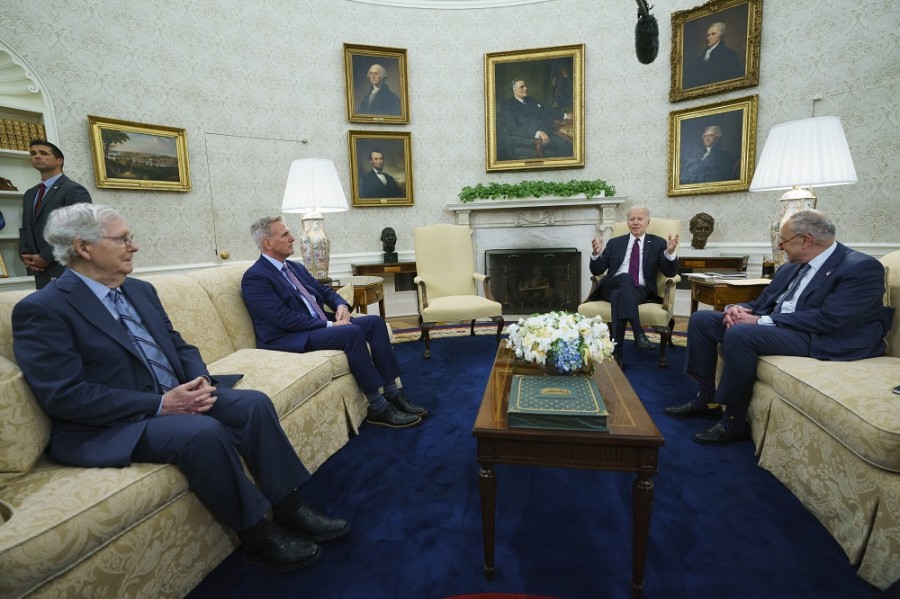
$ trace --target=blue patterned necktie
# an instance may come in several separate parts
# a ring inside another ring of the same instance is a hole
[[[632,246],[629,265],[629,273],[633,280],[635,286],[640,286],[639,280],[640,264],[640,239],[636,238]]]
[[[782,309],[783,304],[791,299],[795,293],[801,282],[810,268],[810,265],[807,263],[800,268],[792,280],[788,288],[783,297],[779,300],[775,309],[775,313],[780,313]]]
[[[125,329],[143,360],[153,376],[158,392],[165,393],[179,384],[176,376],[168,360],[153,338],[140,321],[139,317],[125,300],[120,290],[116,289],[109,292],[115,308],[120,316],[119,322]]]
[[[311,308],[315,311],[315,315],[322,320],[328,320],[324,312],[317,302],[315,298],[306,288],[286,264],[284,264],[282,270],[289,281],[299,294],[304,298]]]

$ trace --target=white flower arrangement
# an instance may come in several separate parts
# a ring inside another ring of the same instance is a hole
[[[586,317],[577,313],[559,312],[544,313],[521,319],[508,328],[509,337],[507,341],[509,347],[513,349],[517,358],[563,373],[571,373],[585,369],[590,370],[592,361],[600,362],[612,355],[614,343],[610,338],[608,327],[600,317]]]

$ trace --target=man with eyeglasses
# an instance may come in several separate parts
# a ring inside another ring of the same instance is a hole
[[[697,443],[719,445],[747,438],[750,431],[746,416],[756,378],[758,355],[785,355],[810,357],[822,360],[849,361],[881,356],[886,348],[883,340],[890,323],[890,317],[882,302],[884,291],[884,267],[879,261],[835,241],[835,225],[826,215],[816,210],[802,210],[791,215],[781,226],[779,247],[785,252],[787,260],[758,299],[752,302],[726,306],[724,312],[705,310],[692,313],[688,327],[688,354],[685,368],[686,374],[699,381],[699,393],[693,401],[664,409],[667,415],[680,418],[705,418],[719,421],[715,426],[692,437]],[[719,344],[722,345],[723,367],[718,389],[715,380]]]
[[[309,566],[320,557],[319,542],[343,535],[350,530],[346,521],[323,516],[301,501],[297,490],[310,476],[283,432],[271,400],[260,391],[232,389],[211,377],[196,347],[189,344],[174,330],[152,284],[127,276],[133,271],[132,258],[139,248],[122,214],[107,206],[81,203],[52,212],[44,231],[58,261],[69,268],[54,282],[19,302],[13,310],[13,347],[16,359],[38,402],[53,421],[48,456],[60,462],[82,467],[124,467],[136,462],[175,464],[187,479],[191,490],[218,519],[234,529],[242,542],[247,560],[281,572]],[[245,475],[242,457],[257,484]],[[273,522],[264,517],[271,506]]]
[[[32,166],[41,174],[41,183],[27,190],[23,197],[21,227],[19,231],[19,255],[26,267],[28,273],[34,276],[36,289],[41,289],[53,279],[61,275],[65,267],[53,258],[53,249],[45,239],[43,232],[49,215],[54,209],[78,203],[90,203],[92,199],[88,191],[80,184],[70,179],[63,173],[64,155],[57,146],[43,139],[35,139],[30,142],[30,155]]]

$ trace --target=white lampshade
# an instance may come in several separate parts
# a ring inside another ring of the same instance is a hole
[[[304,213],[301,220],[303,230],[298,239],[301,257],[305,266],[313,276],[320,280],[328,279],[330,256],[330,242],[325,232],[323,213],[344,211],[348,210],[348,204],[333,162],[327,159],[313,158],[295,159],[291,165],[285,189],[281,211],[289,213]]]
[[[857,183],[857,176],[840,119],[834,116],[827,116],[798,120],[776,125],[771,128],[753,177],[749,190],[753,192],[784,189],[795,187],[817,187]]]
[[[770,239],[775,267],[780,266],[786,258],[779,246],[780,232],[785,221],[798,211],[816,207],[817,198],[812,188],[857,183],[857,176],[840,119],[833,116],[797,120],[776,125],[771,128],[749,189],[751,192],[789,189],[781,197],[777,216],[770,229]]]
[[[334,164],[332,160],[317,158],[305,158],[292,161],[285,189],[282,206],[282,212],[297,213],[317,212],[321,213],[346,211],[349,207]]]

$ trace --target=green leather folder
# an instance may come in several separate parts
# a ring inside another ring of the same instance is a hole
[[[597,386],[590,376],[551,376],[513,375],[510,393],[508,412],[508,427],[515,428],[553,429],[607,432],[607,410]]]

